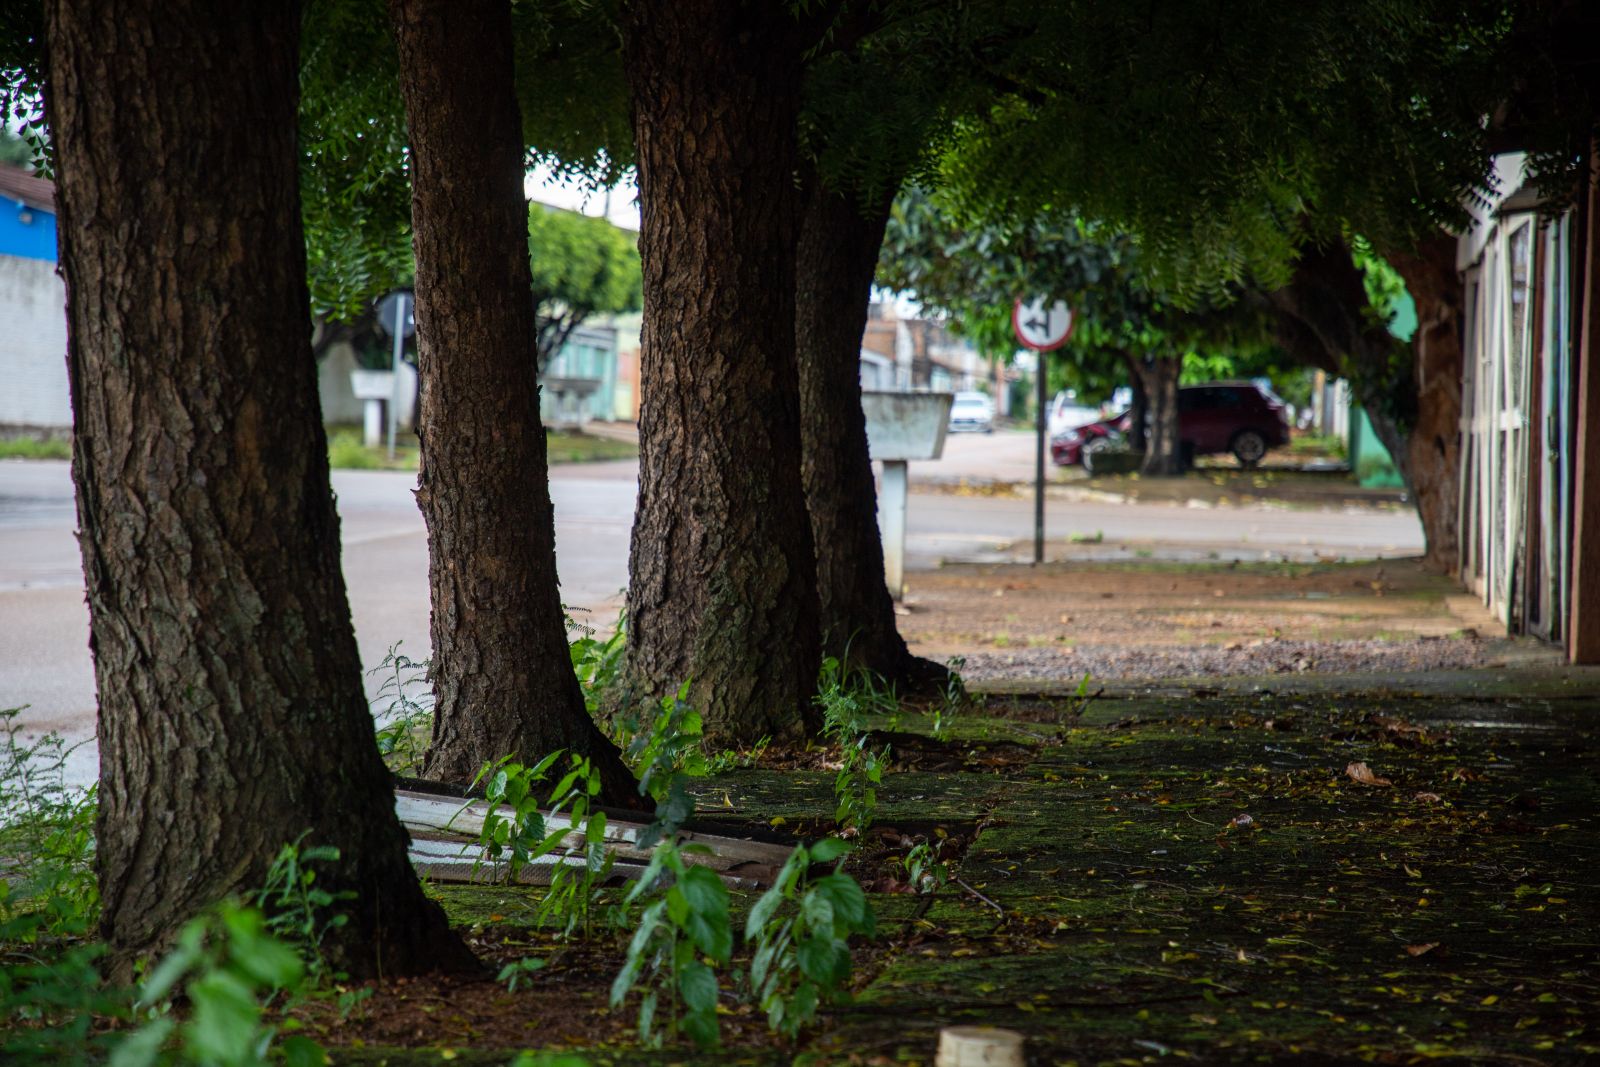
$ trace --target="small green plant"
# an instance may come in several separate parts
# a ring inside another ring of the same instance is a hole
[[[38,915],[35,937],[78,937],[92,925],[98,913],[99,895],[92,867],[94,848],[93,828],[97,805],[96,787],[78,788],[66,784],[66,764],[73,751],[53,732],[28,743],[23,738],[20,717],[25,708],[0,709],[0,855],[6,856],[6,878],[0,881],[0,921],[12,920],[25,913]]]
[[[573,667],[585,696],[586,704],[592,715],[601,711],[607,695],[615,686],[619,678],[626,649],[626,616],[624,612],[619,614],[610,636],[603,639],[597,638],[595,629],[575,621],[569,613],[567,617],[568,632],[578,634],[569,643]]]
[[[475,788],[482,784],[488,807],[480,832],[479,842],[490,860],[506,862],[506,881],[514,882],[524,866],[547,837],[544,817],[539,808],[536,784],[544,781],[549,770],[564,754],[564,750],[557,750],[530,767],[507,756],[484,766],[470,785]]]
[[[0,905],[0,1062],[19,1065],[87,1062],[102,1058],[107,1037],[91,1033],[93,1019],[126,1017],[129,997],[101,983],[97,965],[104,946],[88,939],[99,913],[99,897],[93,872],[95,788],[79,789],[67,784],[66,762],[72,751],[53,733],[29,742],[24,739],[20,717],[25,708],[0,709]]]
[[[864,833],[875,819],[878,789],[890,756],[890,747],[874,748],[867,730],[868,715],[892,706],[892,697],[874,685],[866,672],[846,672],[837,658],[829,657],[824,660],[815,701],[824,714],[823,734],[840,749],[840,765],[835,775],[834,789],[836,801],[835,820],[840,828]]]
[[[655,845],[651,862],[625,898],[625,906],[647,900],[629,944],[626,961],[611,987],[610,1006],[620,1008],[632,993],[639,990],[638,1033],[644,1044],[659,1045],[664,1037],[675,1039],[681,1031],[702,1048],[715,1047],[721,1038],[716,1008],[720,990],[715,967],[728,964],[733,949],[728,891],[714,870],[690,864],[684,857],[711,851],[698,845],[681,846],[668,836]]]
[[[107,1067],[152,1067],[175,1064],[203,1067],[264,1067],[268,1064],[309,1067],[327,1062],[324,1050],[307,1036],[289,1033],[296,1023],[269,1024],[263,1019],[267,1007],[280,1007],[301,996],[306,980],[305,966],[295,949],[274,937],[261,910],[229,900],[186,924],[178,935],[176,947],[150,972],[140,991],[137,1007],[147,1020],[112,1049]],[[190,1010],[181,1024],[171,1015],[171,993],[181,985]]]
[[[322,948],[327,933],[345,925],[349,917],[335,910],[337,904],[355,899],[356,894],[350,891],[332,892],[317,884],[316,863],[338,863],[341,850],[331,846],[308,846],[304,844],[308,831],[281,848],[268,872],[263,886],[252,894],[251,902],[265,915],[268,933],[297,951],[305,962],[309,978],[315,983],[342,980],[345,976],[331,970]]]
[[[593,803],[601,788],[600,774],[588,758],[573,754],[568,757],[568,769],[548,794],[543,811],[539,805],[537,787],[565,753],[560,749],[529,768],[506,757],[484,767],[472,784],[482,783],[489,806],[480,835],[480,843],[491,860],[506,859],[506,881],[514,883],[525,864],[536,861],[578,836],[582,843],[582,855],[576,864],[559,860],[552,864],[550,886],[540,901],[537,913],[540,923],[559,927],[562,936],[588,935],[596,908],[614,859],[605,842],[607,821],[605,813],[593,811]]]
[[[498,973],[496,980],[507,985],[508,992],[515,992],[521,984],[526,984],[534,974],[546,966],[546,960],[533,957],[525,957],[505,964]]]
[[[808,847],[798,845],[785,863],[772,887],[756,902],[746,921],[745,940],[753,949],[747,986],[756,1003],[766,1012],[770,1028],[793,1039],[813,1020],[820,1004],[843,999],[851,971],[850,936],[875,933],[875,919],[862,889],[853,878],[837,870],[814,880],[808,875],[812,866],[842,860],[850,846],[832,837]]]
[[[907,882],[916,892],[925,894],[937,892],[948,883],[950,876],[949,865],[941,858],[942,848],[946,839],[941,838],[934,842],[922,842],[915,845],[902,857],[897,858],[896,862],[905,872]]]
[[[687,778],[704,776],[712,772],[713,762],[705,754],[702,717],[687,701],[690,683],[684,682],[675,693],[664,698],[656,705],[647,725],[632,713],[623,719],[617,741],[639,778],[639,793],[656,800],[655,819],[639,840],[640,847],[649,847],[664,836],[669,836],[693,815],[694,804],[687,788]]]
[[[966,664],[965,657],[957,656],[947,660],[948,674],[941,700],[933,705],[931,713],[933,737],[944,741],[949,735],[951,728],[960,712],[970,701],[961,673]]]
[[[704,751],[703,721],[700,715],[687,701],[689,682],[684,682],[677,692],[661,699],[649,722],[630,731],[623,753],[639,775],[641,793],[649,795],[660,801],[668,795],[676,776],[701,777],[708,773],[708,761]]]
[[[433,721],[434,699],[428,677],[430,660],[417,661],[403,654],[398,643],[390,647],[383,662],[369,673],[382,675],[384,679],[379,688],[377,703],[386,706],[376,716],[378,724],[376,735],[379,751],[391,769],[400,774],[414,774],[421,768]]]

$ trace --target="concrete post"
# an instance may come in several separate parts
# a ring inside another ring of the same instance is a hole
[[[879,520],[884,545],[885,575],[889,592],[896,602],[904,599],[904,568],[908,487],[908,463],[902,460],[885,460],[882,465],[882,490],[879,496]]]
[[[382,399],[368,398],[363,401],[363,442],[366,447],[377,447],[383,442],[384,430],[384,407]]]

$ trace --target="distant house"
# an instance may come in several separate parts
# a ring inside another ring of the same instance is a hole
[[[868,320],[863,334],[861,379],[864,388],[905,391],[957,391],[973,389],[986,372],[982,359],[969,343],[952,335],[944,323],[932,319],[900,317],[892,304],[875,301],[869,308]]]
[[[579,424],[591,420],[635,419],[630,383],[619,379],[619,327],[610,316],[597,316],[575,328],[545,369],[541,380],[540,413],[542,422],[548,426]]]
[[[66,363],[67,338],[64,283],[57,273],[56,217],[52,184],[19,167],[0,163],[0,383],[0,436],[64,436],[70,432],[72,421]]]

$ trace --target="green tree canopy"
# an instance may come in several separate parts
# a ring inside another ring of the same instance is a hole
[[[998,221],[984,226],[968,218],[965,223],[944,205],[942,196],[911,187],[895,203],[880,260],[879,281],[885,287],[914,294],[921,303],[962,323],[963,330],[990,358],[1009,358],[1016,348],[1009,316],[1015,299],[1043,292],[1067,301],[1077,317],[1072,337],[1053,364],[1064,368],[1065,381],[1091,396],[1104,396],[1127,379],[1126,359],[1181,359],[1187,357],[1228,358],[1230,363],[1260,365],[1255,349],[1270,348],[1265,316],[1254,304],[1236,299],[1233,293],[1197,303],[1175,300],[1145,268],[1138,245],[1126,235],[1066,213],[1041,214],[1024,222]]]
[[[572,331],[591,315],[637,311],[642,303],[641,267],[635,235],[601,219],[533,203],[529,213],[529,247],[533,278],[532,287],[538,305],[538,359],[541,370],[556,353]]]
[[[1301,240],[1335,236],[1349,226],[1381,243],[1404,243],[1464,220],[1464,206],[1490,180],[1484,118],[1505,88],[1497,67],[1506,23],[1505,6],[1492,0],[1314,0],[1288,5],[1261,0],[1224,4],[1019,3],[1012,18],[1029,29],[1027,40],[991,73],[1006,89],[981,119],[964,121],[939,162],[940,183],[952,208],[981,219],[1024,219],[1068,209],[1138,234],[1147,271],[1177,296],[1251,280],[1282,283]]]

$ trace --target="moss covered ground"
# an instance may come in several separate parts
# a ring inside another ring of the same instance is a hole
[[[880,936],[858,948],[854,1001],[831,1008],[795,1048],[775,1043],[728,989],[725,1051],[646,1053],[629,1047],[628,1018],[605,1019],[604,986],[603,959],[547,972],[566,985],[554,1002],[535,981],[521,1001],[530,1024],[521,1046],[562,1045],[590,1063],[931,1063],[941,1025],[985,1023],[1024,1032],[1031,1064],[1334,1062],[1578,1063],[1600,1058],[1600,894],[1596,890],[1600,700],[1588,679],[1541,672],[1463,673],[1428,686],[1385,687],[1372,679],[1116,692],[1082,707],[1071,695],[997,695],[959,718],[948,742],[914,741],[930,722],[912,713],[878,724],[903,752],[883,782],[874,841],[943,831],[966,846],[950,882],[932,896],[874,891]],[[700,783],[700,807],[723,822],[810,832],[824,827],[832,802],[830,772],[751,766]],[[510,1058],[500,1029],[475,1042],[470,1027],[456,1036],[437,1029],[410,1052],[378,1040],[334,1049],[336,1063],[504,1063]],[[455,920],[485,940],[527,935],[534,889],[452,888],[439,893]],[[583,1040],[563,1039],[545,1014],[553,1002],[588,1019]]]

